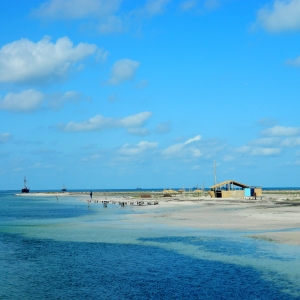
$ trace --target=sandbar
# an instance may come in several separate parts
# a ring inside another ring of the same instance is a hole
[[[176,195],[169,197],[163,197],[162,193],[152,192],[147,193],[152,197],[149,199],[140,198],[141,193],[103,192],[94,192],[91,200],[88,192],[40,193],[32,193],[26,195],[34,196],[48,196],[59,197],[76,196],[79,200],[89,202],[89,205],[95,205],[100,204],[104,201],[108,201],[112,205],[117,205],[122,202],[126,205],[138,205],[140,200],[144,203],[138,208],[144,213],[140,214],[132,214],[128,222],[134,222],[138,223],[149,222],[153,222],[171,226],[184,227],[198,229],[226,230],[245,231],[247,237],[255,239],[259,239],[271,242],[296,245],[300,245],[300,191],[271,191],[263,193],[263,196],[256,199],[250,198],[246,199],[228,198],[224,199],[218,198],[212,198],[207,195],[196,196],[192,194]],[[158,205],[152,205],[154,200],[158,202]],[[27,194],[18,194],[24,196]]]

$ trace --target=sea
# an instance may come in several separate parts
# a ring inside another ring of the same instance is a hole
[[[163,225],[156,221],[134,221],[137,215],[139,220],[150,209],[158,213],[164,213],[165,206],[121,206],[109,203],[106,208],[100,203],[87,203],[76,196],[60,197],[19,196],[13,191],[1,191],[0,196],[0,299],[26,300],[43,299],[270,299],[300,299],[300,247],[247,238],[255,231],[203,230]]]

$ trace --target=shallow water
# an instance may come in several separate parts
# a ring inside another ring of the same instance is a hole
[[[283,245],[245,238],[246,232],[217,231],[170,227],[154,223],[136,222],[131,218],[131,214],[142,214],[151,207],[128,207],[122,208],[116,205],[110,205],[106,209],[100,204],[91,204],[89,208],[86,203],[70,197],[60,197],[57,202],[55,197],[40,198],[27,196],[22,197],[1,193],[0,198],[0,275],[0,299],[192,299],[300,299],[300,288],[299,247]],[[162,210],[159,206],[154,209]]]

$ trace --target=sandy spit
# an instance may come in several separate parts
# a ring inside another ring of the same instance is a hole
[[[151,222],[159,223],[171,226],[180,226],[190,228],[247,231],[256,231],[260,233],[248,234],[251,238],[286,244],[300,245],[300,191],[295,192],[281,191],[275,191],[274,193],[268,192],[258,199],[230,199],[210,198],[210,196],[192,197],[191,195],[167,197],[165,198],[160,195],[153,193],[151,199],[140,199],[137,194],[132,194],[94,192],[91,205],[95,205],[107,201],[118,205],[118,202],[124,202],[128,205],[138,201],[144,201],[144,205],[138,208],[143,210],[143,214],[132,214],[131,221],[136,222]],[[90,200],[89,193],[66,193],[41,193],[17,194],[20,196],[48,196],[59,197],[74,196],[79,197],[79,200],[86,201]],[[160,205],[147,205],[147,201],[154,201],[158,201]]]

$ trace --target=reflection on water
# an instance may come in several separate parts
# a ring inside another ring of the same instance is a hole
[[[130,215],[143,212],[139,208],[133,209],[129,207],[123,208],[111,205],[106,209],[99,204],[88,207],[86,203],[72,198],[44,198],[16,197],[8,195],[0,196],[0,273],[6,275],[0,277],[0,299],[148,299],[300,299],[300,285],[298,281],[300,272],[295,266],[299,265],[299,248],[244,238],[244,233],[193,230],[175,227],[171,228],[157,224],[134,222]]]

